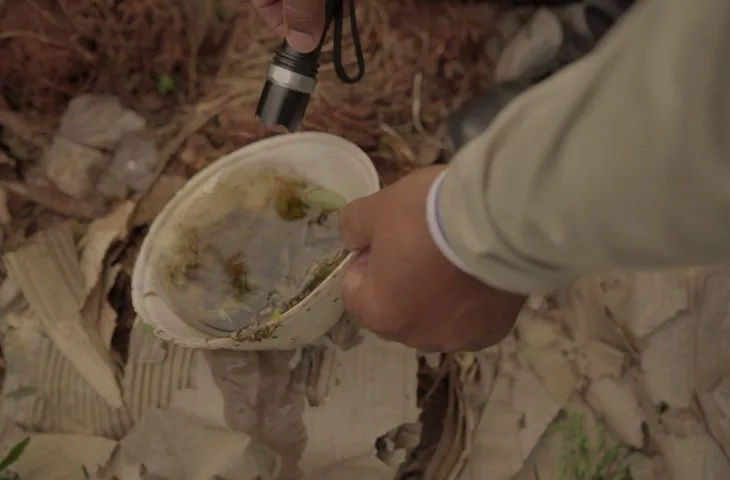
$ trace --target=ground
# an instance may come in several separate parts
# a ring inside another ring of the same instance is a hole
[[[428,479],[502,478],[587,480],[688,478],[703,468],[706,479],[730,477],[726,423],[724,356],[709,347],[724,340],[729,312],[721,300],[729,278],[724,270],[641,273],[586,280],[549,298],[531,299],[514,333],[500,346],[473,354],[434,357],[379,343],[344,320],[322,344],[297,352],[249,354],[204,353],[162,344],[136,322],[130,299],[130,277],[139,246],[156,214],[186,180],[226,153],[278,132],[261,127],[252,114],[272,52],[278,42],[260,23],[245,1],[129,0],[124,2],[41,0],[0,3],[0,238],[4,260],[0,272],[0,311],[7,372],[0,411],[6,421],[2,436],[20,441],[31,431],[31,443],[17,465],[24,479],[49,478],[32,468],[34,458],[72,459],[100,480],[119,475],[118,439],[126,439],[124,458],[138,458],[136,478],[148,478],[169,467],[159,459],[173,454],[152,448],[189,440],[172,458],[201,457],[207,443],[234,445],[265,458],[261,444],[286,460],[280,478],[296,478],[299,470],[321,472],[333,450],[364,447],[364,461],[353,465],[375,478]],[[447,114],[493,82],[495,66],[505,45],[532,14],[531,10],[504,10],[491,5],[427,0],[396,2],[369,0],[357,9],[367,68],[366,78],[356,86],[339,83],[330,64],[331,45],[326,45],[318,84],[303,129],[331,132],[351,140],[370,155],[385,184],[434,160],[441,145],[440,127]],[[244,397],[254,399],[235,415],[225,402]],[[379,400],[360,394],[366,388],[382,390]],[[323,431],[324,422],[337,422],[344,430]],[[191,411],[218,402],[225,407],[204,412]],[[373,442],[381,463],[368,464]],[[381,423],[357,413],[380,411]]]

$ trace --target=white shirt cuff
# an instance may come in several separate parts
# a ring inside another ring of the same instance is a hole
[[[471,275],[464,262],[458,256],[449,244],[444,234],[439,215],[439,196],[440,188],[448,170],[444,170],[438,176],[432,184],[428,192],[426,202],[426,218],[430,234],[439,251],[445,256],[447,260],[460,270]]]

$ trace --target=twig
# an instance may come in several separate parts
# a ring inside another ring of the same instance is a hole
[[[395,129],[385,123],[381,123],[380,126],[381,130],[388,135],[394,138],[400,145],[399,151],[402,153],[411,164],[416,164],[416,157],[409,144]]]
[[[413,90],[412,113],[413,126],[417,132],[422,134],[426,132],[425,128],[421,120],[422,91],[423,73],[419,71],[414,75]]]
[[[22,38],[32,40],[70,50],[77,52],[83,59],[89,62],[94,62],[96,59],[92,53],[77,46],[72,44],[68,44],[63,42],[46,37],[46,36],[30,32],[17,30],[15,31],[8,31],[0,33],[0,41],[9,40],[13,38]]]
[[[206,104],[198,105],[191,115],[191,118],[185,124],[178,134],[165,144],[160,154],[153,179],[148,186],[140,195],[135,206],[134,210],[130,216],[128,226],[132,227],[137,219],[140,206],[155,186],[175,154],[189,137],[201,128],[211,119],[220,113],[223,108],[231,104],[235,99],[235,95],[226,95]]]
[[[0,109],[0,124],[19,138],[37,147],[45,147],[45,142],[38,138],[37,131],[25,123],[19,116],[12,112]]]
[[[20,196],[36,204],[54,212],[74,218],[84,220],[89,220],[98,217],[104,210],[104,205],[99,199],[83,200],[79,200],[66,194],[63,192],[52,187],[44,188],[14,181],[0,180],[0,186],[13,194]]]

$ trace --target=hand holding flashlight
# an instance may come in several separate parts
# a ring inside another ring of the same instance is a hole
[[[285,39],[290,46],[300,53],[308,53],[316,48],[325,28],[325,2],[321,0],[252,0],[252,4],[266,24],[281,37]]]
[[[315,87],[321,49],[330,27],[333,26],[333,65],[338,78],[344,83],[357,83],[363,76],[365,63],[354,10],[354,0],[252,0],[254,6],[268,25],[286,39],[274,54],[256,109],[256,115],[264,125],[282,125],[290,131],[298,130]],[[342,43],[344,20],[348,13],[350,30],[354,46],[357,68],[353,76],[345,71],[342,56]]]

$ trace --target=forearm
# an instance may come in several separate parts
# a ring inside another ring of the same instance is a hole
[[[636,6],[593,54],[520,96],[503,111],[485,133],[457,153],[439,189],[436,209],[440,218],[440,232],[468,272],[494,286],[521,293],[545,293],[585,273],[609,267],[646,267],[709,263],[730,258],[730,94],[730,3],[725,0],[645,0]]]

